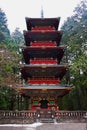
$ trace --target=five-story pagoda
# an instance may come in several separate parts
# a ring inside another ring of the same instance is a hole
[[[53,109],[58,110],[58,99],[59,97],[63,97],[65,95],[71,90],[70,86],[65,84],[66,85],[60,83],[63,77],[66,73],[68,67],[69,67],[66,63],[65,65],[60,63],[64,53],[65,49],[65,47],[64,46],[60,46],[60,42],[62,37],[62,31],[58,31],[59,21],[60,23],[60,17],[56,18],[26,18],[27,31],[24,31],[25,46],[22,49],[22,51],[24,59],[24,63],[21,68],[21,75],[24,80],[24,84],[19,88],[19,93],[24,97],[29,97],[30,102],[29,106],[29,110],[37,110],[38,108],[42,110],[46,109],[49,110]]]

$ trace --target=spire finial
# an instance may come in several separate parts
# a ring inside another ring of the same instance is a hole
[[[43,7],[41,5],[41,18],[45,18],[44,17]]]

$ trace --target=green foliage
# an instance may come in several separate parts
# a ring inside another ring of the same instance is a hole
[[[8,37],[10,37],[10,32],[7,26],[7,19],[5,14],[0,8],[0,43],[3,42],[7,43],[6,42]]]
[[[24,44],[24,39],[23,35],[20,31],[19,28],[16,28],[14,32],[11,34],[12,40],[13,42],[17,44],[22,45]]]
[[[7,86],[11,84],[14,86],[15,86],[17,80],[18,83],[18,79],[19,67],[19,62],[21,58],[21,55],[15,51],[11,49],[8,49],[10,48],[6,45],[4,44],[0,46],[0,52],[1,50],[0,57],[0,82],[1,80],[0,85],[2,86],[7,85]],[[6,82],[3,82],[4,81]]]
[[[16,91],[13,89],[9,87],[5,86],[3,87],[1,87],[0,90],[0,110],[14,110],[15,108],[15,102],[17,102],[16,95]]]
[[[70,83],[74,85],[76,87],[69,93],[68,97],[64,97],[62,101],[62,109],[65,108],[71,110],[87,110],[87,1],[83,0],[75,9],[74,11],[74,15],[68,18],[66,22],[64,24],[62,28],[64,31],[63,37],[62,40],[66,45],[67,47],[68,62],[71,64],[70,71]],[[65,101],[68,104],[68,105],[65,104]],[[71,106],[70,109],[68,106]],[[67,101],[70,100],[69,102]]]
[[[14,87],[16,87],[16,84],[18,83],[19,63],[21,57],[21,54],[19,52],[19,44],[17,44],[15,40],[14,43],[11,36],[10,37],[10,32],[7,26],[7,19],[5,14],[0,8],[0,110],[11,110],[15,109],[17,105],[17,101],[16,96],[17,94]],[[23,40],[23,37],[22,38]]]

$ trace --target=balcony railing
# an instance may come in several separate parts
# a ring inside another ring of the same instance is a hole
[[[47,79],[43,78],[45,79],[30,79],[28,82],[28,84],[32,84],[32,85],[36,84],[40,85],[44,84],[51,85],[56,85],[60,84],[60,80],[58,79]]]
[[[36,27],[32,27],[31,31],[55,31],[55,27],[47,26],[40,26],[42,27],[38,26],[34,26]]]
[[[57,59],[31,59],[30,62],[30,64],[53,64],[51,65],[55,64],[53,65],[57,64],[58,64],[58,63]]]
[[[49,42],[31,42],[30,45],[32,47],[56,47],[57,46],[56,42],[52,42],[48,41]]]

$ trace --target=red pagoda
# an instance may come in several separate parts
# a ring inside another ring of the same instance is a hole
[[[71,87],[69,85],[65,84],[61,84],[61,81],[63,77],[66,73],[69,66],[68,64],[62,64],[60,63],[64,54],[65,48],[65,47],[60,45],[60,43],[62,36],[62,31],[58,31],[59,21],[60,23],[60,17],[56,18],[26,18],[26,21],[27,31],[24,31],[25,46],[22,49],[23,56],[24,58],[24,62],[21,68],[21,74],[22,78],[24,81],[23,85],[19,88],[19,93],[24,97],[29,97],[30,102],[29,106],[29,110],[37,110],[38,108],[42,110],[50,110],[54,109],[55,110],[59,110],[58,103],[58,98],[61,97],[62,97],[68,93],[71,89]]]

